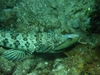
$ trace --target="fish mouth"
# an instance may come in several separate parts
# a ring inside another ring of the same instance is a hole
[[[66,47],[62,49],[54,50],[54,49],[48,52],[51,53],[59,53],[63,52],[67,50],[67,51],[72,50],[75,46],[79,44],[77,41],[76,43],[75,43],[72,45],[68,47]]]
[[[54,50],[49,52],[52,53],[60,53],[65,51],[65,49],[61,49],[56,51]]]

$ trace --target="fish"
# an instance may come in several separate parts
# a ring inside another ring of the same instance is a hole
[[[1,47],[5,47],[9,49],[7,50],[5,50],[3,54],[1,55],[5,58],[9,60],[16,61],[21,61],[25,59],[27,55],[30,55],[34,53],[34,52],[41,53],[55,53],[62,52],[62,50],[60,50],[68,47],[77,42],[79,38],[79,35],[75,34],[66,34],[62,35],[64,34],[49,33],[45,32],[39,33],[30,33],[32,34],[28,33],[27,34],[23,33],[20,33],[8,31],[0,31],[0,45]]]

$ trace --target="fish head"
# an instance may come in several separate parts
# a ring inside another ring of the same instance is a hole
[[[65,34],[67,35],[62,35],[62,39],[63,37],[64,41],[56,47],[54,48],[52,52],[55,52],[53,53],[57,52],[61,52],[61,49],[63,49],[68,47],[74,44],[78,41],[79,37],[79,35],[75,34]]]

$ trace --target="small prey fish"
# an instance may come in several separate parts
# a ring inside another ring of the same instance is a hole
[[[6,50],[3,54],[2,56],[10,60],[15,61],[19,61],[23,60],[26,56],[27,55],[29,55],[33,53],[34,52],[48,53],[52,53],[61,52],[61,49],[68,47],[76,42],[77,42],[77,41],[79,38],[80,37],[76,34],[68,34],[64,35],[60,34],[50,33],[43,32],[43,33],[32,34],[16,33],[8,31],[9,32],[4,31],[0,31],[0,46],[2,47],[6,47],[10,49],[8,50]]]

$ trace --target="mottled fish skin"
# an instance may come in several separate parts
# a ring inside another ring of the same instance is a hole
[[[35,45],[34,47],[35,43],[38,43],[36,41],[36,37],[32,37],[28,34],[14,33],[10,32],[6,32],[0,31],[0,46],[6,47],[14,49],[16,49],[24,51],[28,51],[28,50],[33,52],[36,46]],[[33,39],[34,39],[34,40],[33,41]]]
[[[2,55],[8,59],[18,60],[22,57],[23,57],[28,54],[32,54],[34,52],[44,52],[42,53],[46,52],[50,52],[53,53],[58,51],[58,50],[69,46],[76,42],[77,42],[77,41],[79,37],[78,35],[74,34],[69,34],[69,37],[68,35],[64,35],[51,33],[44,33],[46,32],[42,33],[34,34],[30,34],[18,33],[10,32],[0,31],[0,46],[7,47],[12,49],[14,50],[8,50]]]

